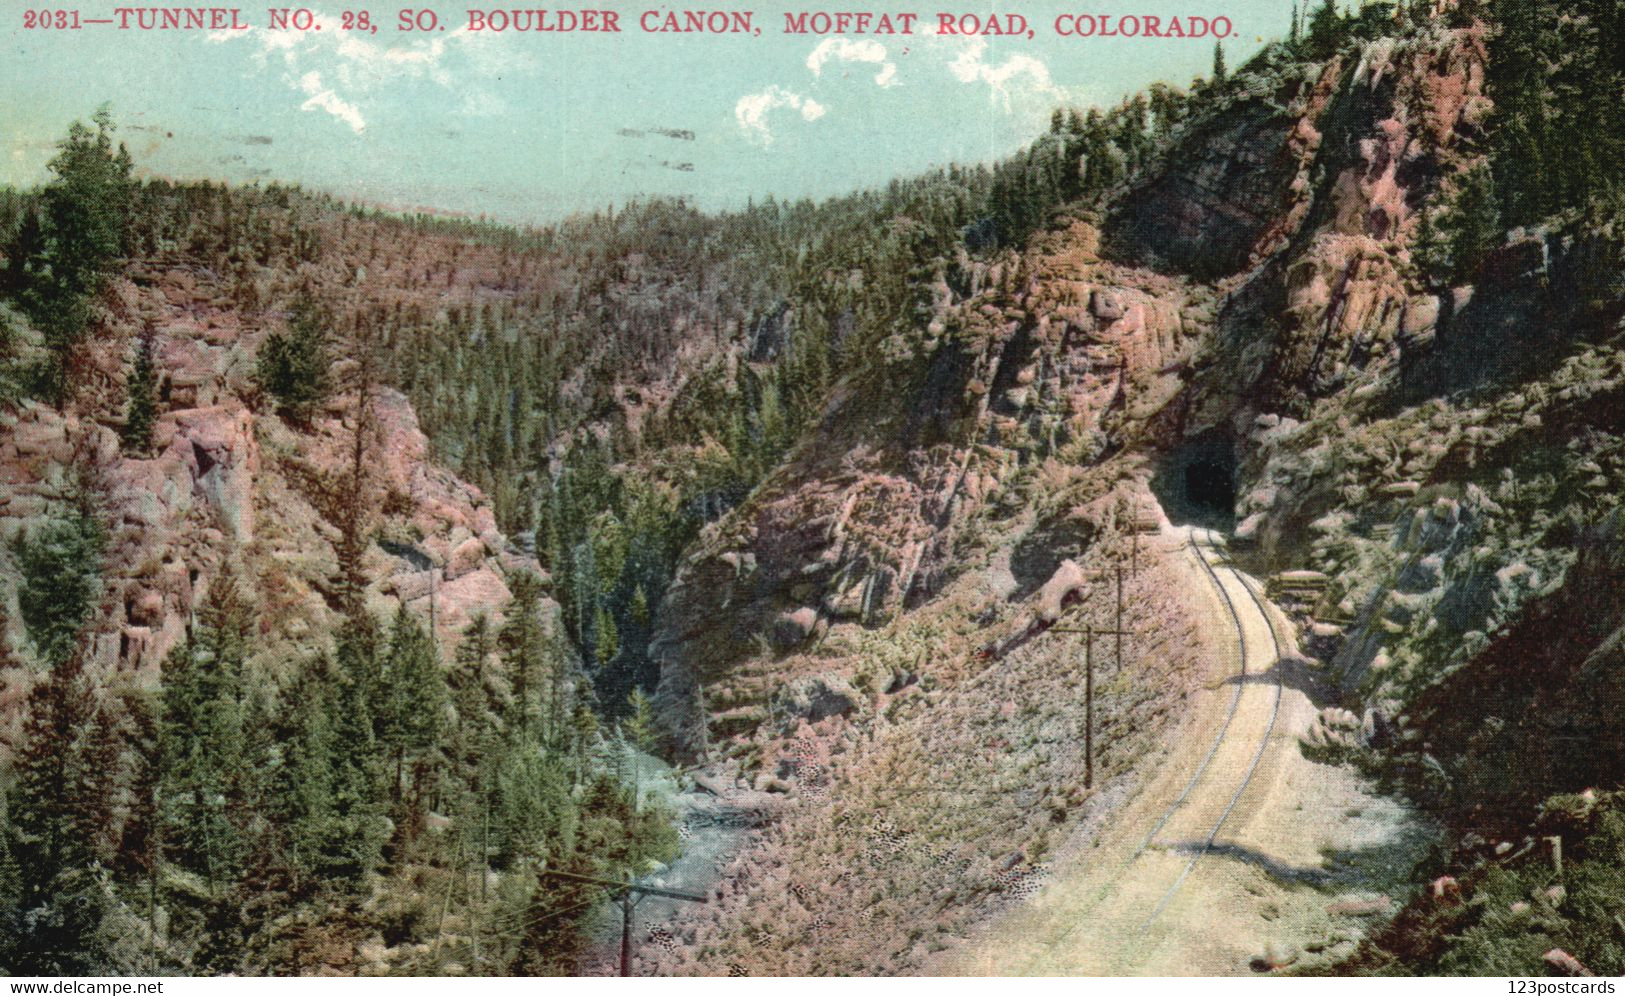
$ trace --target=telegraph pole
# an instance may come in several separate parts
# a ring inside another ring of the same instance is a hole
[[[703,895],[676,891],[641,885],[630,879],[619,881],[603,879],[557,871],[543,871],[542,876],[601,886],[609,891],[611,898],[618,899],[622,909],[622,932],[620,944],[619,974],[623,977],[631,976],[632,956],[632,913],[638,902],[646,896],[653,895],[693,902],[708,903],[708,898]]]
[[[1120,565],[1115,568],[1116,586],[1115,641],[1115,659],[1117,670],[1121,671],[1123,664],[1123,653],[1124,571]]]
[[[1099,630],[1087,624],[1082,629],[1056,628],[1052,632],[1080,633],[1085,636],[1086,679],[1085,684],[1085,789],[1093,788],[1094,772],[1093,730],[1094,724],[1094,684],[1092,650],[1094,637],[1098,635],[1116,635],[1121,646],[1122,630]]]
[[[1086,673],[1085,702],[1086,710],[1085,755],[1086,768],[1085,775],[1085,788],[1092,788],[1094,771],[1093,746],[1093,666],[1092,661],[1093,627],[1085,625]]]
[[[632,918],[634,903],[632,890],[628,889],[621,897],[622,917],[622,932],[620,944],[619,973],[621,977],[629,977],[631,973],[631,944]]]
[[[1115,626],[1109,630],[1099,629],[1088,623],[1082,628],[1050,627],[1049,632],[1081,634],[1085,636],[1085,789],[1092,789],[1094,780],[1093,717],[1094,680],[1093,667],[1093,641],[1095,636],[1114,636],[1115,640],[1117,672],[1121,673],[1123,665],[1123,637],[1131,634],[1123,628],[1124,598],[1124,568],[1120,564],[1114,568],[1116,587]],[[1106,570],[1090,573],[1089,577],[1104,577]]]

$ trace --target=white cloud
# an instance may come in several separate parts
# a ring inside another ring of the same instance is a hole
[[[424,42],[420,41],[404,47],[380,45],[352,35],[344,38],[337,46],[336,54],[342,61],[338,68],[350,83],[361,86],[403,77],[417,78],[426,77],[443,87],[452,88],[454,83],[451,75],[442,64],[450,43],[460,42],[470,31],[464,26],[447,35]]]
[[[342,99],[331,89],[325,87],[319,72],[311,71],[304,74],[298,81],[299,89],[309,97],[301,106],[302,111],[320,110],[325,111],[346,124],[357,134],[363,133],[366,125],[363,115],[356,106]]]
[[[435,37],[385,45],[351,32],[272,30],[255,26],[247,30],[215,32],[205,36],[210,43],[224,44],[242,41],[253,47],[252,58],[263,69],[279,61],[288,74],[283,78],[303,99],[301,110],[324,110],[359,133],[366,127],[363,108],[376,99],[386,99],[393,85],[403,80],[427,80],[455,95],[464,113],[492,114],[504,107],[500,99],[467,77],[494,77],[511,67],[512,58],[501,53],[507,46],[469,43],[471,31],[465,26]],[[325,26],[337,27],[339,18],[319,11],[315,19]]]
[[[995,65],[985,61],[988,45],[987,39],[978,37],[968,41],[948,67],[951,74],[963,84],[985,84],[990,87],[990,98],[1007,110],[1011,109],[1013,94],[1041,96],[1050,100],[1064,99],[1065,94],[1055,83],[1046,63],[1032,56],[1018,53]]]
[[[878,42],[871,39],[854,41],[844,38],[832,37],[821,41],[813,50],[806,60],[807,68],[820,78],[825,63],[832,59],[842,62],[870,63],[879,66],[874,82],[883,88],[898,85],[896,63],[887,61],[887,49]]]
[[[774,110],[785,108],[797,111],[804,121],[811,122],[822,118],[827,112],[827,108],[821,103],[773,84],[761,92],[740,97],[735,108],[736,121],[747,138],[764,146],[772,143],[773,137],[768,121],[769,114]]]
[[[935,25],[926,25],[921,33],[927,36],[923,47],[943,61],[952,77],[965,85],[984,85],[988,87],[989,101],[1007,113],[1018,112],[1046,113],[1058,102],[1075,102],[1075,96],[1055,82],[1048,66],[1043,60],[1024,53],[1016,53],[995,64],[988,59],[989,41],[986,37],[938,34]]]

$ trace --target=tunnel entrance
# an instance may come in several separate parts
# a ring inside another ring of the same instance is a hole
[[[1191,524],[1227,531],[1233,530],[1236,498],[1236,460],[1231,437],[1221,432],[1210,432],[1186,442],[1165,456],[1153,477],[1152,489],[1172,522],[1176,524]]]
[[[1186,496],[1197,511],[1210,515],[1232,515],[1235,502],[1234,470],[1232,466],[1213,458],[1200,458],[1187,465],[1184,472]]]

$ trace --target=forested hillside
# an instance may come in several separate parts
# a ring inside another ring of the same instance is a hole
[[[1020,242],[1054,204],[1122,177],[1126,165],[1087,179],[1063,166],[1087,145],[1149,128],[1142,100],[1105,114],[1063,117],[1031,153],[995,167],[955,168],[823,204],[769,202],[718,217],[659,200],[538,230],[384,214],[292,189],[137,182],[108,112],[63,139],[47,187],[5,194],[1,378],[9,434],[7,672],[6,964],[20,971],[551,971],[570,967],[585,892],[536,879],[542,867],[609,875],[672,854],[670,815],[638,799],[637,758],[655,742],[646,697],[657,678],[646,650],[654,614],[685,545],[739,502],[816,421],[831,387],[887,342],[909,335],[968,240],[986,253]],[[422,463],[433,453],[469,486]]]

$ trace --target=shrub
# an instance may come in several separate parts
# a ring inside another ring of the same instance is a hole
[[[89,514],[78,510],[70,516],[51,521],[31,537],[25,533],[15,543],[15,554],[21,580],[18,586],[19,609],[24,625],[41,662],[53,667],[68,658],[99,589],[100,557],[104,540],[102,528]]]

